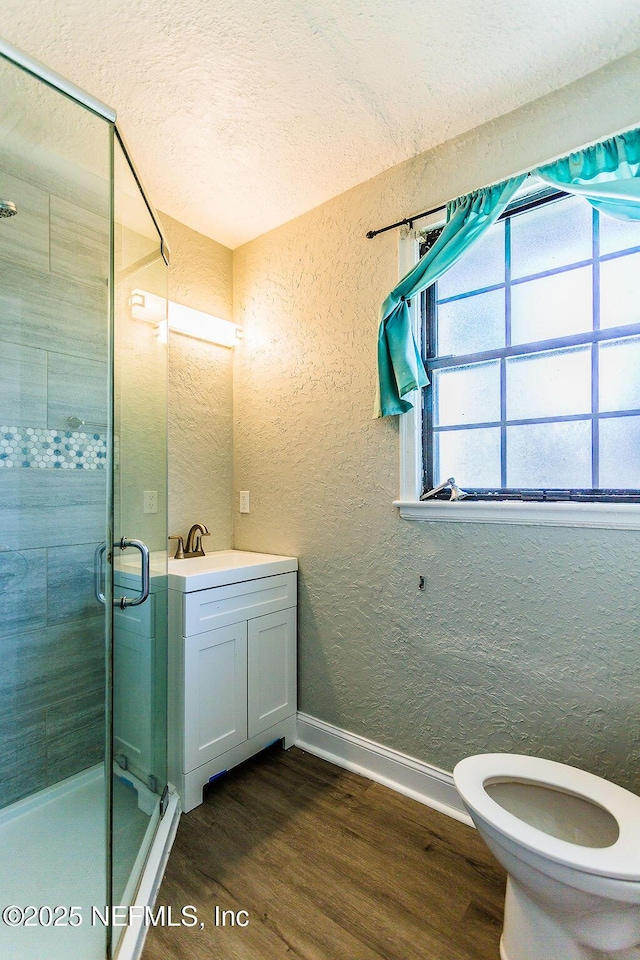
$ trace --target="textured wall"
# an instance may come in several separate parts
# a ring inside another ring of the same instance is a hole
[[[200,521],[207,525],[212,536],[204,542],[206,551],[232,548],[231,497],[232,483],[232,350],[172,333],[169,342],[169,534],[186,534],[193,522]],[[169,273],[169,300],[227,319],[232,319],[232,254],[229,249],[162,214],[161,218],[171,250],[171,263]]]
[[[145,542],[152,552],[165,550],[167,545],[166,492],[165,478],[167,473],[167,344],[158,327],[135,319],[129,306],[134,290],[140,290],[165,299],[167,294],[168,270],[161,253],[158,236],[123,153],[117,145],[115,153],[115,212],[114,261],[116,281],[114,287],[114,531],[116,536],[135,537]],[[155,489],[158,497],[157,513],[144,513],[144,492]]]
[[[378,306],[398,277],[398,234],[392,231],[369,242],[365,232],[637,123],[640,56],[634,56],[403,164],[234,252],[234,318],[245,327],[245,341],[236,354],[234,385],[235,487],[251,490],[251,514],[235,517],[235,547],[294,554],[300,557],[300,709],[315,716],[450,770],[463,755],[489,750],[523,751],[576,763],[638,790],[640,783],[638,580],[640,576],[640,538],[637,533],[402,521],[391,504],[398,491],[398,430],[396,420],[372,421]],[[428,580],[424,593],[417,590],[419,574]]]

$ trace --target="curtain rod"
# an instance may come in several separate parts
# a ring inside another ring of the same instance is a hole
[[[414,221],[421,219],[435,213],[446,210],[448,204],[443,204],[414,216],[406,218],[377,230],[372,230],[366,233],[366,238],[371,239],[379,234],[401,226],[408,225],[412,230]],[[549,192],[557,193],[558,197],[566,196],[566,193],[559,191],[554,191],[549,188],[542,187],[540,191],[541,195],[545,195],[539,200],[530,198],[528,199],[523,199],[525,203],[533,205],[547,199]],[[504,219],[507,215],[506,210],[498,219]],[[532,177],[529,172],[526,177]]]
[[[435,213],[446,209],[446,204],[441,205],[409,218],[406,218],[397,222],[376,230],[367,231],[366,238],[371,239],[380,234],[387,231],[401,226],[408,225],[412,229],[414,221],[418,220]]]
[[[371,239],[380,234],[389,230],[402,226],[407,225],[412,228],[415,221],[445,209],[447,205],[443,204],[412,217],[406,218],[397,222],[376,230],[371,230],[366,233],[366,238]],[[635,133],[638,128],[624,129],[606,139],[612,140],[616,137],[622,136],[626,133]],[[591,146],[606,142],[606,140],[590,141],[578,150],[584,150]],[[570,154],[560,154],[552,160],[544,162],[549,163],[572,155]],[[535,171],[525,171],[530,178]],[[561,195],[566,196],[563,192]]]

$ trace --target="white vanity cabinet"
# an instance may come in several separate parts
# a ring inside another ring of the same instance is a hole
[[[169,568],[170,647],[169,704],[169,779],[178,787],[185,813],[202,802],[202,786],[271,743],[283,739],[286,749],[295,741],[297,559],[236,551],[227,551],[205,557],[171,561]]]

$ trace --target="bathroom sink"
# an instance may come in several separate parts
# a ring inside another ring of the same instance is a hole
[[[192,557],[178,560],[170,559],[168,563],[168,587],[185,593],[262,577],[297,571],[298,563],[296,558],[237,550],[215,551],[203,557]]]

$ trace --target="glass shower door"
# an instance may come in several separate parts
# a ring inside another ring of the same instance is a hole
[[[114,337],[113,562],[114,621],[113,640],[113,781],[111,867],[113,905],[131,905],[164,807],[162,799],[166,783],[166,750],[167,544],[167,422],[166,399],[167,357],[167,270],[160,236],[117,135],[114,140]],[[148,597],[140,602],[146,586],[144,566],[149,563]],[[121,929],[113,928],[114,950]],[[126,596],[126,604],[117,601]]]
[[[0,56],[0,197],[13,215],[0,217],[0,651],[0,905],[11,908],[0,923],[0,955],[3,959],[104,960],[109,932],[100,922],[92,923],[92,908],[107,905],[107,791],[106,652],[112,613],[94,597],[94,551],[108,536],[109,366],[110,172],[110,123]]]
[[[0,909],[1,959],[104,960],[132,941],[127,926],[108,924],[112,906],[133,904],[162,812],[166,773],[167,485],[166,452],[167,272],[161,236],[113,124],[113,112],[46,73],[4,44],[0,47],[0,651]]]

